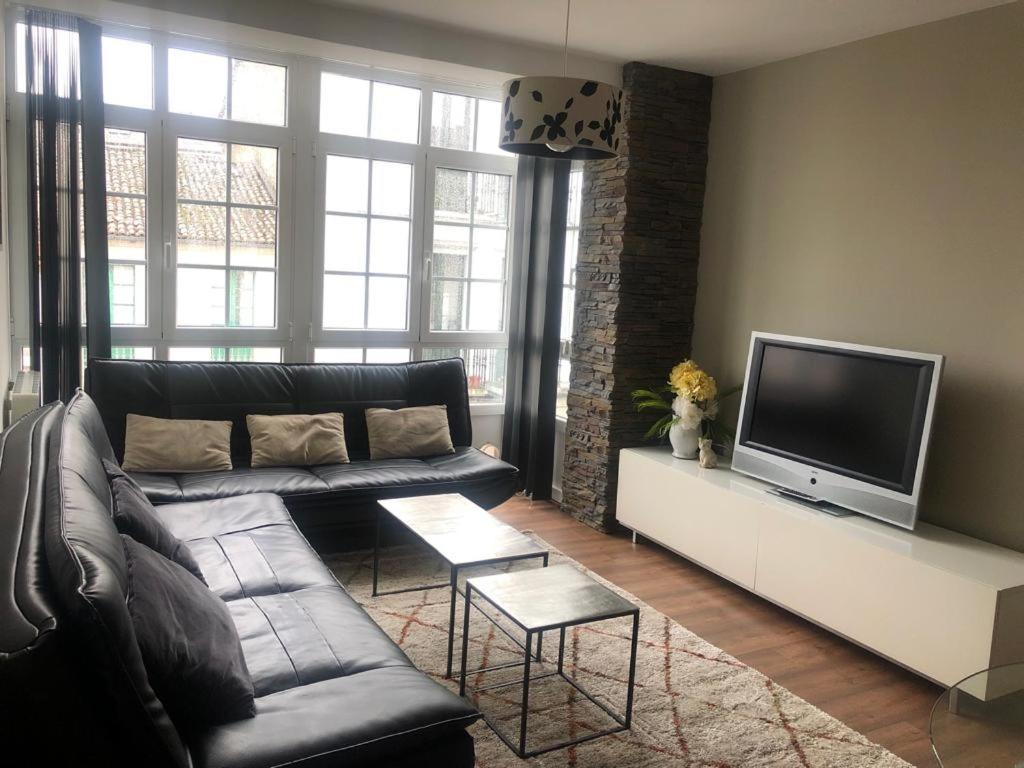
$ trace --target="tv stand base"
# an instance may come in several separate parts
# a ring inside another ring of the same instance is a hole
[[[825,500],[783,487],[779,486],[768,488],[767,492],[817,510],[834,517],[849,517],[857,513],[843,507],[831,503]]]

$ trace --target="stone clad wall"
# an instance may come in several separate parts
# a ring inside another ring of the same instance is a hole
[[[603,531],[614,528],[619,449],[645,444],[642,436],[654,418],[633,412],[630,391],[664,382],[671,367],[690,353],[704,191],[711,92],[711,77],[634,62],[623,67],[624,100],[619,158],[587,164],[584,177],[572,361],[561,506],[576,518]]]

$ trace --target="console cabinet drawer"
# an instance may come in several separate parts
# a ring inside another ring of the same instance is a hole
[[[754,588],[758,531],[757,502],[751,499],[743,503],[690,476],[623,451],[620,455],[620,467],[616,518],[627,527],[664,546],[749,589]]]

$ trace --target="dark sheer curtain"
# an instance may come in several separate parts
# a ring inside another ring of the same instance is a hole
[[[69,398],[80,383],[81,347],[85,340],[92,355],[110,355],[107,268],[101,55],[101,34],[97,26],[67,13],[35,9],[26,10],[26,80],[31,258],[32,366],[42,371],[43,401]],[[87,282],[89,321],[87,339],[83,339],[82,295],[83,263],[87,253],[90,273]]]
[[[520,251],[517,256],[522,267],[518,281],[512,286],[505,412],[504,416],[502,458],[519,467],[524,491],[535,499],[550,499],[552,481],[563,271],[570,163],[566,161],[520,156],[517,177],[517,216],[515,241]]]

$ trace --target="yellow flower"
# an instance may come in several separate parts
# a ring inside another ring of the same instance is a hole
[[[670,373],[668,383],[674,392],[695,402],[707,402],[713,400],[717,394],[717,385],[714,378],[705,373],[693,360],[687,360],[674,367]]]

